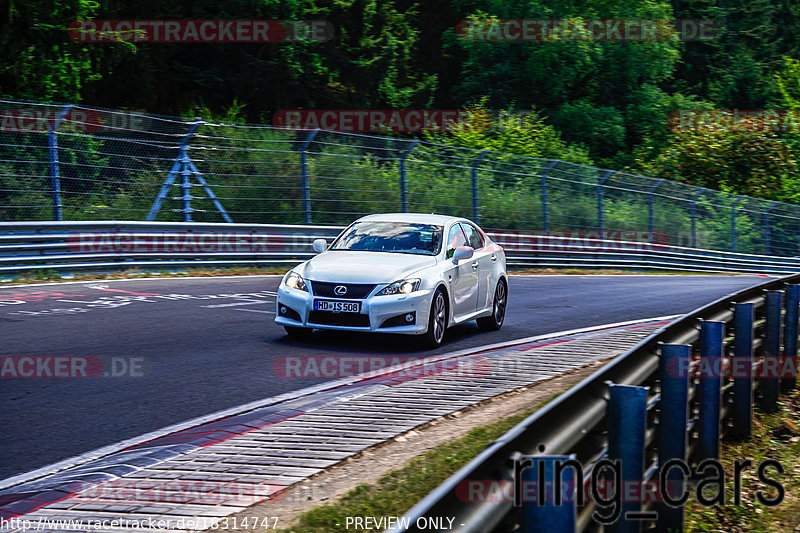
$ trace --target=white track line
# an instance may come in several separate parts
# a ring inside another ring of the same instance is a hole
[[[263,300],[245,300],[235,302],[222,304],[205,305],[199,306],[202,308],[214,309],[219,308],[237,307],[238,306],[253,305],[270,304],[274,303],[273,301]]]

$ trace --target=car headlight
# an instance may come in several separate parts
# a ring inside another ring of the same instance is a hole
[[[285,280],[285,285],[290,288],[294,289],[308,292],[307,286],[305,282],[302,277],[298,274],[293,271],[288,274]]]
[[[408,294],[419,289],[421,279],[408,279],[394,282],[377,293],[376,296],[402,294]]]

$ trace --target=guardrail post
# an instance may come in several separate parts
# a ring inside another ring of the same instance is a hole
[[[654,237],[655,229],[654,202],[654,194],[657,189],[666,179],[660,179],[648,190],[648,221],[649,233]]]
[[[781,361],[780,368],[781,382],[780,386],[781,390],[791,390],[796,387],[798,347],[798,335],[800,304],[800,285],[791,284],[786,286],[786,311],[785,316],[783,360]]]
[[[617,171],[608,170],[598,179],[596,188],[597,200],[598,231],[600,235],[600,239],[603,239],[604,225],[604,216],[603,193],[603,184]]]
[[[641,510],[641,501],[644,469],[644,453],[647,416],[647,395],[648,389],[644,387],[609,384],[610,400],[607,411],[608,429],[608,458],[612,461],[620,460],[621,486],[613,487],[617,491],[622,491],[620,519],[605,527],[606,531],[618,533],[636,533],[640,531],[641,521],[634,520],[628,513],[636,513]],[[627,498],[626,494],[635,494],[636,498]]]
[[[774,413],[777,409],[777,402],[780,390],[780,383],[777,371],[780,359],[783,295],[783,291],[766,291],[765,310],[766,314],[764,348],[764,360],[761,368],[762,390],[761,406],[764,411]]]
[[[48,141],[50,161],[50,167],[51,189],[53,204],[53,220],[58,221],[62,221],[62,203],[60,177],[60,171],[58,155],[58,148],[56,132],[64,118],[73,106],[67,105],[61,109],[48,129]]]
[[[311,208],[310,185],[307,157],[307,149],[310,144],[319,131],[319,129],[315,129],[308,134],[302,144],[300,150],[300,160],[303,195],[304,216],[305,224],[312,224]]]
[[[689,370],[691,346],[671,344],[661,346],[660,369],[660,408],[658,418],[657,446],[658,450],[658,470],[661,477],[659,486],[669,490],[668,496],[675,500],[682,494],[685,481],[676,468],[666,469],[670,461],[685,461],[687,450],[688,400],[689,382]],[[657,526],[659,532],[680,533],[683,529],[684,505],[674,506],[663,502],[658,505],[659,511]]]
[[[488,150],[482,150],[472,163],[471,168],[472,205],[473,219],[474,222],[479,223],[479,203],[478,190],[477,167],[490,151]]]
[[[753,303],[736,303],[734,311],[734,329],[733,390],[733,425],[731,436],[742,437],[750,436],[752,428],[753,408],[753,341],[754,307]]]
[[[697,200],[708,190],[705,188],[700,188],[691,198],[691,202],[692,202],[690,210],[691,224],[691,248],[697,248]]]
[[[738,197],[738,199],[732,204],[731,209],[730,221],[731,233],[731,252],[737,252],[737,236],[738,238],[736,223],[736,211],[738,207],[745,198],[743,197]]]
[[[549,234],[550,227],[549,226],[549,204],[547,180],[549,174],[561,160],[553,160],[541,174],[542,212],[542,230],[545,235]]]
[[[523,488],[522,493],[521,526],[524,533],[574,533],[576,529],[576,497],[575,490],[583,490],[582,483],[575,483],[575,467],[556,468],[556,463],[562,465],[567,461],[575,461],[575,455],[570,456],[537,456],[524,458],[530,461],[530,465],[521,472],[520,480]],[[566,498],[555,501],[557,488],[562,496],[566,494]],[[556,470],[559,470],[560,483],[556,483]],[[526,486],[535,488],[535,490],[524,490]]]
[[[723,341],[725,322],[704,321],[701,326],[700,339],[699,398],[699,410],[698,431],[699,435],[698,450],[698,462],[707,459],[718,459],[719,455],[721,399]]]
[[[401,204],[402,212],[405,213],[409,212],[408,193],[407,189],[406,168],[405,164],[407,157],[420,141],[418,140],[414,140],[409,142],[407,147],[401,152],[399,160],[399,171],[401,194]]]

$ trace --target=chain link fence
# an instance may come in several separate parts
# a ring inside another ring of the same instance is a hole
[[[403,211],[448,214],[472,218],[490,229],[613,240],[644,241],[706,249],[781,256],[800,256],[800,206],[734,195],[674,182],[558,161],[456,147],[402,138],[324,131],[296,131],[261,125],[217,124],[135,112],[46,103],[0,100],[0,221],[79,220],[178,221],[342,225],[366,213]]]

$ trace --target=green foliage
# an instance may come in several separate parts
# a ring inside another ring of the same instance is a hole
[[[224,3],[202,0],[188,4],[157,4],[141,0],[132,1],[109,0],[97,14],[97,18],[119,20],[142,18],[144,12],[148,19],[235,20],[240,19],[291,20],[327,20],[336,29],[332,41],[319,42],[306,39],[288,43],[130,43],[126,46],[88,45],[97,49],[96,71],[105,79],[86,88],[84,95],[96,105],[142,108],[176,116],[195,106],[206,106],[217,111],[227,108],[234,101],[240,102],[249,121],[270,121],[273,113],[281,109],[428,106],[432,99],[437,77],[418,65],[419,43],[416,3],[381,0],[361,0],[265,2],[261,0],[236,0]],[[138,87],[136,91],[127,91],[130,86]]]
[[[737,124],[718,122],[713,119],[697,128],[678,129],[672,136],[666,149],[652,162],[642,164],[644,172],[657,177],[662,177],[704,187],[732,193],[774,200],[784,199],[786,194],[797,194],[788,188],[794,182],[790,177],[797,172],[797,162],[794,154],[786,142],[770,131],[765,131],[761,124],[745,120]]]
[[[681,44],[674,39],[636,42],[605,42],[586,39],[525,42],[486,42],[455,39],[452,44],[466,54],[461,81],[456,90],[457,99],[468,104],[488,95],[488,105],[497,109],[512,105],[524,109],[534,106],[549,115],[568,141],[585,143],[596,159],[611,158],[642,142],[644,137],[653,128],[642,124],[657,121],[660,111],[636,108],[639,90],[668,80],[680,56]],[[527,18],[532,19],[569,19],[576,24],[591,18],[671,19],[673,15],[668,1],[652,1],[646,2],[628,1],[611,3],[598,1],[584,3],[532,1],[483,0],[469,3],[469,16],[473,19]]]
[[[426,132],[426,138],[432,142],[482,150],[487,150],[525,156],[555,159],[590,165],[591,159],[586,149],[581,146],[571,145],[563,140],[559,131],[545,122],[535,109],[524,113],[515,113],[510,110],[494,113],[486,109],[485,101],[469,107],[470,120],[456,124],[446,132]]]
[[[776,73],[775,78],[775,82],[779,95],[780,93],[782,107],[791,110],[800,110],[800,60],[787,57],[784,60],[784,68]]]
[[[88,84],[100,80],[102,75],[97,69],[95,63],[99,50],[95,47],[70,41],[66,33],[67,26],[70,22],[94,17],[98,11],[99,3],[89,0],[47,2],[41,0],[11,0],[6,4],[5,13],[6,17],[0,18],[0,48],[4,60],[0,64],[0,96],[61,101],[77,101],[81,99]]]
[[[797,3],[774,0],[729,0],[723,3],[692,0],[672,0],[676,18],[714,20],[716,29],[714,39],[687,43],[682,59],[668,85],[683,90],[688,90],[702,99],[713,102],[719,109],[762,109],[776,103],[777,90],[773,74],[783,65],[783,56],[800,57],[800,50],[796,36],[800,28],[800,7]]]
[[[598,154],[615,154],[625,149],[626,135],[625,117],[623,112],[613,107],[607,106],[599,106],[587,100],[576,100],[564,104],[555,111],[553,120],[556,126],[569,138],[578,139],[586,145],[591,146]]]

